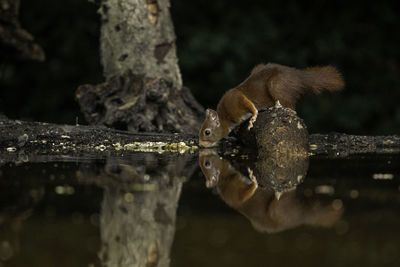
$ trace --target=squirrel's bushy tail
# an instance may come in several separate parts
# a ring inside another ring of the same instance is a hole
[[[344,82],[343,78],[341,74],[335,67],[331,66],[323,66],[321,67],[313,67],[307,68],[303,70],[303,86],[307,88],[311,89],[314,94],[319,94],[322,90],[333,91],[337,91],[342,90],[344,86]]]

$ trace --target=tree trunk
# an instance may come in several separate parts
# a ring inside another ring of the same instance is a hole
[[[175,35],[169,10],[170,4],[170,0],[108,0],[103,2],[99,11],[101,15],[102,20],[100,44],[101,48],[101,59],[104,70],[104,74],[107,80],[114,76],[120,76],[129,70],[136,74],[143,74],[149,77],[160,78],[170,81],[175,89],[180,90],[182,86],[182,81],[176,54]]]
[[[99,85],[83,85],[78,88],[76,96],[87,121],[91,124],[99,125],[136,132],[162,132],[197,133],[204,111],[194,98],[189,90],[182,86],[182,81],[176,55],[175,36],[169,10],[170,0],[104,0],[99,10],[102,22],[100,43],[101,51],[101,60],[104,70],[106,82]]]

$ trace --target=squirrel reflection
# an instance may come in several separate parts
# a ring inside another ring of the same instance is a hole
[[[231,207],[235,209],[248,218],[257,231],[271,233],[278,232],[304,225],[327,227],[332,226],[341,216],[343,212],[343,208],[335,209],[332,207],[331,202],[323,203],[317,199],[310,199],[296,195],[296,190],[294,189],[278,194],[272,189],[259,187],[256,177],[251,169],[247,168],[248,176],[244,175],[238,171],[226,160],[221,157],[215,152],[211,150],[202,150],[199,156],[199,164],[206,179],[206,186],[209,188],[216,187],[221,198]]]

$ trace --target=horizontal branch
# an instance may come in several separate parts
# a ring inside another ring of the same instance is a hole
[[[400,153],[400,136],[396,135],[384,136],[372,136],[350,135],[339,133],[331,133],[329,134],[314,134],[310,135],[310,150],[313,155],[326,155],[334,157],[345,157],[349,155],[370,153],[381,154],[387,154]]]
[[[111,156],[121,156],[135,151],[152,152],[195,153],[198,148],[198,141],[197,136],[184,134],[135,133],[110,129],[104,127],[76,125],[61,125],[45,123],[7,120],[1,120],[0,125],[0,163],[22,161],[25,157],[34,158],[41,156],[55,156],[59,158],[74,158],[78,157],[95,158]],[[312,134],[309,138],[311,155],[319,155],[333,157],[344,157],[349,155],[370,153],[387,154],[400,153],[400,136],[362,136],[334,133],[330,134]],[[229,151],[234,150],[237,144],[231,140],[225,140],[221,147]]]
[[[179,134],[134,133],[97,126],[69,125],[61,125],[37,122],[31,122],[6,120],[0,121],[0,163],[23,160],[25,155],[29,157],[47,156],[68,157],[72,158],[81,157],[94,157],[121,156],[132,151],[153,152],[163,152],[167,151],[176,153],[193,152],[197,147],[197,137],[192,135]]]

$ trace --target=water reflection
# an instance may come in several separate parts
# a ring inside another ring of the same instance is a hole
[[[399,266],[400,260],[398,254],[400,235],[396,230],[400,222],[398,210],[400,203],[399,183],[400,157],[383,158],[312,159],[308,170],[308,158],[301,155],[260,155],[257,160],[237,156],[224,159],[211,150],[202,150],[199,155],[132,153],[121,158],[93,159],[41,162],[11,164],[5,163],[0,170],[0,266],[223,266],[264,265],[266,258],[270,266],[303,264],[309,266],[321,266],[321,262],[334,262],[339,258],[344,265],[378,266],[382,262],[389,266]],[[259,231],[275,234],[259,234],[253,227]],[[297,227],[305,224],[312,227]]]
[[[183,183],[189,179],[197,168],[197,157],[191,154],[183,155],[177,154],[161,155],[154,153],[136,153],[120,158],[113,158],[80,162],[75,165],[67,164],[72,170],[63,170],[65,165],[57,163],[47,163],[43,169],[31,170],[24,165],[7,167],[4,177],[0,171],[1,192],[0,197],[0,267],[4,261],[22,267],[26,261],[23,255],[32,255],[32,251],[43,248],[33,248],[35,232],[25,233],[29,238],[29,242],[21,240],[21,229],[35,229],[32,225],[39,221],[51,227],[47,229],[41,228],[41,232],[46,232],[46,236],[40,237],[40,243],[45,244],[54,238],[54,234],[64,240],[62,244],[78,242],[70,250],[81,250],[87,252],[86,246],[91,246],[90,250],[98,254],[101,266],[170,266],[170,252],[175,232],[176,213]],[[87,257],[58,263],[61,259],[50,259],[54,256],[45,256],[60,253],[59,248],[55,245],[47,252],[41,251],[35,258],[35,262],[41,262],[40,266],[84,266],[76,262],[88,261]],[[91,239],[87,238],[88,224],[100,231],[100,245],[91,245],[93,239],[99,243],[98,237]],[[96,188],[96,192],[101,191],[101,196],[90,199],[93,195],[87,188]],[[72,235],[76,227],[84,234],[79,239]],[[19,252],[20,245],[31,247],[29,251]],[[91,258],[88,266],[97,266],[97,261]],[[29,220],[33,214],[35,221]],[[21,178],[20,173],[26,176]],[[58,171],[55,175],[54,168]]]
[[[191,176],[196,167],[196,163],[191,156],[160,157],[155,154],[142,154],[141,157],[135,157],[134,165],[128,159],[121,160],[109,159],[104,166],[94,168],[93,164],[82,165],[78,173],[78,180],[82,183],[94,183],[104,189],[104,196],[100,213],[101,249],[99,254],[102,264],[106,266],[169,266],[170,259],[169,257],[175,231],[176,212],[183,182]]]
[[[287,157],[281,158],[261,157],[252,164],[248,163],[235,168],[228,160],[221,157],[213,150],[202,150],[199,155],[199,164],[206,179],[206,186],[210,188],[215,187],[224,202],[241,213],[249,219],[255,229],[261,232],[274,233],[304,225],[329,227],[339,220],[343,213],[343,205],[340,199],[321,199],[316,196],[308,197],[303,194],[297,194],[296,188],[303,180],[306,174],[308,165],[308,157]],[[246,172],[241,172],[240,169],[246,169]]]
[[[10,188],[6,191],[2,191],[0,195],[0,262],[9,260],[19,253],[20,249],[20,237],[24,222],[32,215],[34,207],[42,200],[44,193],[44,186],[25,187],[21,188],[19,185],[17,190],[12,190],[15,188]],[[4,179],[0,179],[0,185],[4,186]]]

